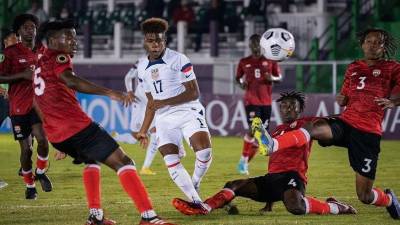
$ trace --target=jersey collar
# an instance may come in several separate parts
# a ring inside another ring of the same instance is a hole
[[[160,57],[161,58],[154,61],[151,61],[151,63],[148,59],[148,64],[146,68],[147,69],[152,66],[158,64],[166,64],[165,60],[164,60],[167,54],[167,53],[169,50],[170,49],[166,48],[163,55]]]

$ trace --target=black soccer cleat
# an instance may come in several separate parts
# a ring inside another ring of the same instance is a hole
[[[237,206],[231,203],[229,203],[224,206],[224,210],[229,214],[227,215],[237,215],[239,214],[239,210],[238,210]]]
[[[36,200],[37,198],[37,191],[35,187],[31,188],[28,187],[25,192],[25,198],[31,200]]]
[[[49,178],[45,173],[41,174],[37,174],[35,171],[35,180],[39,180],[40,183],[43,191],[45,192],[49,192],[53,190],[52,189],[53,186]]]
[[[116,222],[110,219],[104,218],[102,220],[98,220],[95,215],[90,215],[88,219],[85,224],[86,225],[115,225],[116,223]]]
[[[394,192],[390,189],[385,189],[385,193],[391,196],[392,200],[392,204],[386,208],[388,212],[393,219],[400,219],[400,203]]]

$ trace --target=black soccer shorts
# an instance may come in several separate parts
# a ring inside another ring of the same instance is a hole
[[[303,181],[300,177],[297,172],[293,171],[277,173],[269,173],[263,176],[255,177],[250,179],[256,184],[257,190],[257,196],[254,200],[260,202],[274,202],[283,200],[283,196],[284,192],[290,189],[295,189],[299,191],[304,195],[305,193],[305,185]]]
[[[363,176],[373,180],[375,179],[378,158],[380,151],[380,146],[381,136],[373,133],[370,133],[359,130],[346,123],[339,118],[335,117],[333,118],[328,118],[327,120],[331,128],[333,136],[333,141],[328,145],[333,145],[342,147],[346,147],[348,150],[348,156],[350,164],[354,171],[358,173]]]
[[[10,116],[15,141],[16,140],[23,140],[27,138],[31,135],[32,129],[32,125],[37,124],[42,122],[38,115],[34,109],[31,109],[27,114],[23,115],[16,115]]]
[[[99,125],[96,123],[92,122],[89,126],[85,128],[71,137],[62,142],[58,143],[51,143],[53,147],[60,151],[65,153],[75,159],[75,162],[80,162],[90,164],[98,162],[104,162],[119,146],[115,140]]]
[[[263,123],[264,123],[264,125],[267,120],[269,122],[271,115],[271,105],[266,105],[262,106],[256,105],[246,105],[245,108],[247,117],[247,121],[249,125],[250,128],[251,126],[251,124],[254,117],[260,117]]]

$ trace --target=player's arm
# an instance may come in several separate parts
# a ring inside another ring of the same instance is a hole
[[[0,74],[0,83],[12,83],[21,80],[25,79],[28,80],[32,80],[32,78],[33,68],[29,67],[31,68],[27,68],[25,71],[11,75],[4,74]]]
[[[339,105],[339,106],[343,107],[347,105],[349,99],[348,95],[350,91],[350,72],[351,74],[350,65],[347,69],[345,74],[343,84],[340,93],[336,95],[336,101]]]
[[[126,89],[128,96],[128,98],[132,99],[133,102],[136,102],[137,100],[137,99],[134,94],[132,84],[134,79],[137,78],[137,69],[135,68],[131,68],[127,74],[125,76],[124,80]]]
[[[197,80],[195,79],[182,83],[185,87],[185,91],[182,93],[174,97],[163,100],[154,100],[153,104],[151,104],[151,107],[153,107],[153,111],[163,107],[168,105],[171,106],[182,104],[188,102],[195,100],[199,98],[199,90],[197,82]]]
[[[142,147],[146,148],[148,144],[148,140],[147,133],[152,122],[154,118],[155,112],[155,111],[152,106],[152,105],[154,101],[152,96],[150,92],[146,92],[146,97],[147,95],[148,100],[146,108],[145,115],[142,125],[139,131],[136,135],[135,137],[140,143]]]
[[[60,75],[61,80],[70,88],[79,92],[83,93],[99,95],[107,96],[114,100],[120,101],[121,103],[122,101],[124,105],[129,105],[131,102],[124,93],[106,88],[105,87],[99,86],[84,79],[76,76],[72,70],[68,69],[63,72]]]
[[[243,79],[244,73],[242,65],[242,61],[241,59],[237,68],[236,75],[235,79],[238,85],[243,89],[245,89],[247,86],[247,84],[244,78]]]
[[[280,71],[280,67],[279,67],[278,63],[274,62],[273,64],[271,73],[266,73],[265,76],[266,81],[276,83],[278,83],[282,81],[283,77]]]

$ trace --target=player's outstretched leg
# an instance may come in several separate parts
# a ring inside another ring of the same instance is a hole
[[[293,189],[285,192],[283,201],[286,208],[289,212],[295,215],[314,214],[318,214],[322,215],[327,214],[331,214],[335,215],[342,214],[356,214],[357,212],[351,205],[341,202],[340,202],[333,198],[329,198],[325,201],[321,201],[315,198],[309,197],[301,197],[301,193],[298,191]]]
[[[249,161],[251,148],[255,140],[247,134],[246,134],[243,139],[242,155],[237,166],[237,169],[240,174],[249,175],[248,167],[248,163]]]
[[[48,192],[52,191],[53,186],[51,181],[49,177],[46,175],[47,167],[48,167],[49,149],[48,142],[43,128],[41,123],[37,123],[37,124],[32,125],[32,135],[36,138],[37,144],[37,153],[38,153],[37,157],[35,175],[35,180],[39,181],[44,192]]]
[[[274,146],[274,142],[271,136],[266,130],[262,122],[261,118],[257,117],[254,117],[252,121],[251,127],[253,136],[254,136],[257,141],[259,145],[259,151],[261,155],[269,155],[273,150]]]
[[[136,171],[133,161],[125,154],[121,148],[116,149],[103,163],[116,171],[119,177],[120,182],[126,192],[134,202],[138,210],[141,214],[141,219],[140,224],[143,225],[157,224],[174,225],[165,221],[160,218],[153,209],[153,207],[146,190],[141,180]]]

